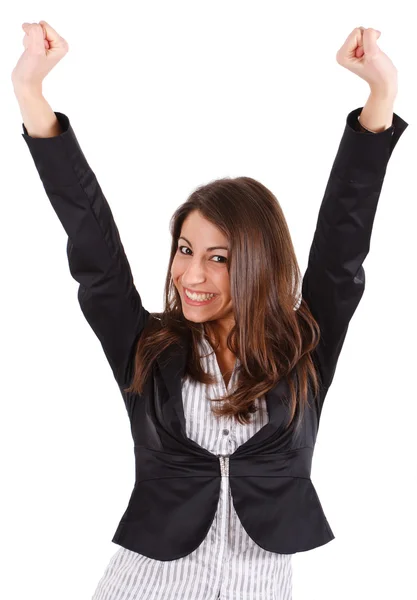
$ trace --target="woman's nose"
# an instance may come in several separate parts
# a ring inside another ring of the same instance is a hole
[[[206,279],[205,271],[203,265],[198,261],[191,261],[188,266],[183,275],[183,279],[190,284],[200,282]]]

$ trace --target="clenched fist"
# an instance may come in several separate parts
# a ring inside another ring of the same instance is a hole
[[[43,80],[55,65],[65,56],[69,49],[67,41],[56,32],[47,22],[42,20],[38,23],[23,23],[22,27],[25,33],[23,40],[23,44],[25,49],[12,72],[12,80],[15,87],[22,86],[33,88],[40,88]]]
[[[398,75],[397,70],[391,60],[378,46],[377,41],[381,34],[378,30],[370,28],[366,29],[362,27],[358,27],[351,32],[342,46],[338,51],[336,55],[336,59],[339,64],[357,75],[368,82],[372,90],[378,92],[396,94],[398,85]]]

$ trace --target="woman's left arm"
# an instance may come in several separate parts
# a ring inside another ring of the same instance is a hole
[[[337,62],[369,83],[371,93],[365,106],[354,110],[348,115],[344,132],[335,158],[320,209],[302,285],[302,296],[320,327],[321,337],[312,355],[319,372],[323,389],[320,398],[320,411],[328,389],[331,384],[350,321],[359,303],[365,289],[365,275],[363,263],[369,251],[372,228],[388,162],[395,146],[408,124],[392,110],[397,91],[397,70],[387,55],[376,45],[380,34],[378,30],[359,27],[354,29],[336,54]]]
[[[356,128],[362,108],[357,108],[348,114],[344,132],[331,171],[319,212],[307,265],[302,284],[302,296],[320,327],[321,335],[319,343],[311,355],[319,371],[324,392],[321,397],[322,402],[333,379],[337,363],[351,319],[359,303],[365,289],[365,275],[363,263],[369,251],[373,223],[388,163],[393,150],[408,123],[394,113],[390,127],[378,133],[362,133]]]

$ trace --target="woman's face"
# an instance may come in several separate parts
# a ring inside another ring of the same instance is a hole
[[[181,298],[183,312],[186,319],[195,322],[204,322],[230,317],[232,313],[232,302],[230,292],[230,284],[227,261],[229,254],[227,249],[228,241],[225,235],[214,225],[205,219],[198,210],[194,210],[184,221],[178,241],[176,254],[171,269],[172,278]],[[186,298],[186,289],[191,293],[215,294],[212,299],[204,299],[198,295],[195,299]]]

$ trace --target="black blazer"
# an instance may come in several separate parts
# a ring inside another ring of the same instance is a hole
[[[158,560],[172,560],[185,556],[197,548],[206,536],[217,510],[222,460],[186,436],[181,387],[187,353],[187,341],[169,348],[157,359],[142,396],[122,392],[131,381],[136,343],[150,315],[142,305],[110,208],[95,176],[88,164],[66,114],[55,112],[64,132],[52,138],[31,138],[23,124],[23,137],[28,146],[47,195],[68,236],[67,253],[71,275],[79,283],[78,298],[82,312],[99,340],[121,391],[131,425],[136,465],[136,479],[130,499],[112,540],[123,547]],[[292,427],[284,431],[288,415],[288,385],[282,380],[266,394],[269,422],[229,457],[229,477],[234,506],[245,529],[257,544],[268,551],[285,554],[306,551],[331,541],[334,537],[310,477],[312,460],[323,403],[332,380],[349,323],[364,292],[365,276],[362,264],[369,250],[372,227],[388,161],[398,140],[408,124],[395,113],[392,126],[379,134],[360,132],[357,120],[361,107],[349,113],[320,209],[301,292],[321,328],[321,340],[313,355],[323,383],[322,391],[314,403],[311,397],[298,432]]]

